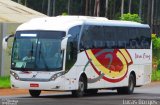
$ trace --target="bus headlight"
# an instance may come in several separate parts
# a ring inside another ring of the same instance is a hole
[[[50,81],[54,80],[63,75],[64,75],[65,72],[61,72],[54,74],[50,79]]]
[[[15,73],[16,72],[10,71],[10,74],[17,80],[19,80],[19,76]]]

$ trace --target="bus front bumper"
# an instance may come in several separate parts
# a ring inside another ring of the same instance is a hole
[[[63,91],[67,90],[65,91],[69,90],[73,90],[77,89],[78,85],[77,87],[75,79],[70,79],[62,78],[62,77],[55,79],[57,80],[43,82],[37,81],[39,82],[35,81],[26,81],[16,80],[15,78],[11,77],[11,87],[15,89],[24,89],[39,90],[59,90],[59,91],[63,90],[61,91],[65,90]]]

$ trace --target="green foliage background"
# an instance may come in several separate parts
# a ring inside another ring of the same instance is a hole
[[[128,14],[123,14],[120,18],[120,20],[132,21],[141,23],[142,21],[140,17],[139,18],[138,14],[134,14],[126,13]]]

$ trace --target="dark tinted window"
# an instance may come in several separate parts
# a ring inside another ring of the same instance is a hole
[[[92,45],[94,48],[98,48],[105,47],[104,38],[104,33],[103,26],[92,26],[90,32],[91,30],[90,34],[92,31],[92,35],[93,35],[91,40],[93,44]]]
[[[81,39],[80,44],[80,46],[81,50],[86,49],[92,48],[96,48],[105,47],[104,38],[104,33],[103,26],[95,26],[88,25],[84,26]]]
[[[83,48],[86,49],[92,48],[92,42],[91,41],[92,37],[92,33],[90,33],[91,31],[90,30],[90,26],[84,26],[82,35],[80,43],[80,48],[83,49]]]
[[[113,27],[103,27],[104,31],[104,38],[103,38],[105,42],[105,47],[108,48],[112,48],[116,47],[117,43],[116,44],[116,40],[115,36],[116,38],[116,33]]]
[[[143,28],[141,28],[139,32],[140,38],[139,40],[142,42],[139,42],[139,43],[142,49],[143,48],[150,48],[151,38],[150,34],[150,30]]]
[[[78,37],[80,33],[81,27],[82,26],[74,26],[76,27],[72,27],[68,32],[68,34],[72,35],[68,38],[67,46],[66,61],[66,70],[68,70],[73,66],[77,59],[78,45],[78,38],[80,37]]]
[[[141,49],[150,48],[151,39],[150,30],[146,28],[128,28],[129,35],[127,36],[130,36],[126,39],[129,41],[129,45],[126,47],[132,49],[136,48],[137,49]]]
[[[76,41],[78,40],[78,38],[81,28],[81,26],[76,26],[72,27],[70,30],[69,28],[68,34],[70,34],[73,40]]]
[[[145,48],[149,49],[150,47],[151,39],[150,30],[149,28],[145,28],[127,27],[120,27],[102,26],[91,26],[87,25],[89,26],[85,26],[82,33],[80,44],[80,49],[82,50],[94,48],[109,48],[114,49],[118,48],[133,49],[145,49]]]

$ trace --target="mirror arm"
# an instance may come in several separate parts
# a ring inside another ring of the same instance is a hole
[[[7,46],[9,38],[14,37],[14,34],[10,34],[12,35],[5,36],[3,39],[3,49],[6,50],[8,45]]]
[[[7,42],[9,38],[14,37],[14,34],[12,34],[8,36],[5,40]]]

